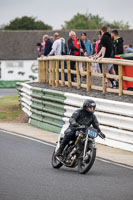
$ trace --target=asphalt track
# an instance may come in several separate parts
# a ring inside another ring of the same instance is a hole
[[[51,163],[51,157],[53,150],[53,145],[42,142],[36,140],[32,140],[7,133],[1,130],[0,133],[0,200],[133,200],[133,169],[127,167],[117,165],[112,163],[108,163],[101,161],[97,159],[93,167],[89,173],[85,175],[79,175],[77,169],[71,169],[63,167],[57,170],[52,168]]]

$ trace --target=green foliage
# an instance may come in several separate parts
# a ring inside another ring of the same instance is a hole
[[[107,26],[111,28],[112,29],[116,29],[127,30],[131,27],[130,26],[127,21],[125,24],[122,20],[120,21],[114,21],[111,23],[107,23]]]
[[[36,18],[34,17],[30,17],[24,16],[21,18],[15,18],[14,20],[10,21],[9,25],[5,25],[4,28],[6,30],[52,30],[52,27],[46,24],[41,21],[36,21]]]
[[[65,25],[61,27],[64,29],[93,29],[100,28],[102,24],[102,20],[104,20],[98,16],[99,15],[94,16],[91,14],[84,14],[86,15],[78,13],[69,21],[65,21]]]
[[[86,14],[88,13],[84,14],[77,13],[77,14],[73,16],[73,18],[68,21],[67,22],[66,20],[64,25],[62,25],[62,29],[92,29],[99,29],[103,26],[108,26],[108,28],[115,29],[120,29],[125,30],[130,28],[129,24],[126,21],[125,25],[123,21],[115,21],[111,23],[108,22],[103,19],[105,18],[103,18],[98,15]]]

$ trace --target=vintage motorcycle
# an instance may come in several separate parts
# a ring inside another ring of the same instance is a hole
[[[74,141],[70,141],[63,150],[61,158],[56,156],[56,153],[63,139],[63,137],[59,137],[58,141],[53,153],[52,158],[52,164],[53,168],[59,168],[63,165],[67,167],[74,168],[78,166],[78,170],[80,174],[84,174],[88,172],[90,170],[94,163],[96,156],[96,148],[95,139],[98,135],[99,136],[103,139],[104,139],[102,135],[95,130],[95,129],[90,127],[88,128],[84,127],[86,126],[81,126],[76,128],[76,136]]]

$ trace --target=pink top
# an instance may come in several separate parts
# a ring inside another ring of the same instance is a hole
[[[98,51],[98,47],[100,42],[100,40],[97,40],[95,48],[95,53],[99,52]]]

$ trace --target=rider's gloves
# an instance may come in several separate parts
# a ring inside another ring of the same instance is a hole
[[[106,137],[105,134],[104,134],[101,132],[99,132],[99,136],[103,139],[107,138]]]

